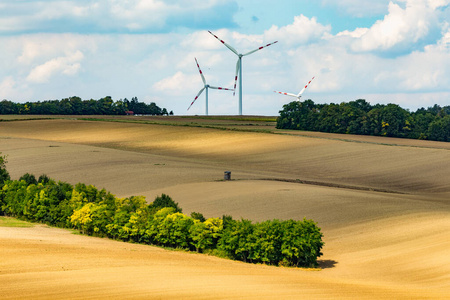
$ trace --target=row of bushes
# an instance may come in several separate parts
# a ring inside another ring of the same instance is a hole
[[[91,185],[79,184],[73,186],[64,182],[56,182],[43,174],[38,180],[32,175],[26,174],[17,180],[0,181],[0,214],[61,227],[74,228],[85,234],[116,239],[126,241],[178,248],[216,255],[246,262],[288,266],[307,267],[317,266],[317,258],[322,255],[321,250],[323,246],[321,231],[312,220],[296,221],[292,220],[282,221],[276,220],[254,223],[248,220],[234,220],[229,216],[205,219],[201,213],[193,213],[189,216],[183,214],[181,208],[168,196],[164,194],[158,197],[149,205],[143,196],[134,196],[127,198],[118,198],[105,190],[100,190]]]
[[[168,113],[167,108],[161,108],[153,102],[147,104],[143,102],[139,102],[137,97],[133,97],[130,102],[127,98],[115,101],[109,96],[96,100],[92,99],[83,101],[80,97],[74,96],[58,100],[50,100],[33,102],[17,103],[7,100],[0,101],[0,114],[15,114],[38,115],[125,115],[127,111],[131,111],[135,114],[158,115],[173,115],[173,112]]]
[[[367,135],[374,135],[418,139],[424,139],[440,141],[450,141],[450,106],[441,107],[435,104],[433,107],[419,109],[415,112],[410,112],[395,104],[390,104],[384,105],[380,104],[372,105],[363,99],[360,99],[355,101],[345,102],[338,104],[333,103],[327,104],[317,104],[310,100],[306,100],[302,102],[295,101],[288,104],[284,105],[277,120],[277,128],[282,129],[290,129],[327,132],[332,133],[341,133]]]

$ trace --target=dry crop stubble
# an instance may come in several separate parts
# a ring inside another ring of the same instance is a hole
[[[1,275],[0,285],[4,299],[27,298],[39,299],[58,298],[160,298],[168,299],[183,298],[192,299],[197,297],[209,299],[272,299],[276,297],[286,299],[310,298],[319,299],[335,298],[362,299],[416,299],[445,297],[445,286],[441,283],[423,284],[423,278],[405,280],[403,273],[392,275],[390,271],[373,263],[366,264],[370,258],[362,251],[354,250],[352,255],[342,255],[334,267],[317,272],[246,264],[202,255],[168,251],[149,246],[129,244],[102,239],[82,236],[75,236],[64,230],[40,227],[34,228],[17,228],[13,230],[0,230],[1,251],[2,257],[19,257]],[[349,233],[343,242],[345,247],[351,238]]]
[[[163,192],[172,196],[186,212],[198,211],[214,217],[225,214],[257,220],[280,218],[313,218],[323,229],[325,242],[322,271],[316,272],[243,264],[206,256],[166,251],[148,246],[132,245],[62,233],[58,230],[43,228],[36,232],[26,228],[8,234],[0,227],[0,251],[11,260],[3,260],[1,266],[18,266],[2,276],[0,287],[8,291],[7,298],[32,295],[36,298],[61,297],[64,290],[68,298],[83,297],[107,298],[116,297],[144,298],[149,296],[165,298],[303,298],[433,299],[444,298],[450,293],[449,266],[450,217],[449,210],[449,150],[426,143],[396,146],[398,141],[386,146],[386,138],[366,137],[370,141],[344,142],[331,135],[316,137],[289,136],[183,127],[136,124],[54,120],[0,123],[0,152],[8,155],[8,169],[15,178],[28,171],[37,175],[44,173],[57,179],[90,184],[106,188],[119,196],[144,195],[150,199]],[[261,179],[300,179],[344,186],[391,190],[400,193],[386,193],[267,180]],[[225,170],[232,170],[232,182],[219,181]],[[73,270],[62,270],[64,265],[80,267]],[[52,254],[59,258],[51,264],[49,258]]]
[[[203,164],[213,167],[232,168],[238,172],[261,174],[267,174],[272,177],[310,180],[336,184],[360,186],[376,189],[383,189],[410,193],[433,192],[450,193],[448,182],[450,163],[450,153],[447,149],[425,148],[406,146],[383,145],[375,143],[377,137],[372,137],[373,143],[356,143],[330,139],[266,134],[248,132],[228,131],[200,128],[123,123],[64,120],[9,122],[3,125],[0,134],[13,137],[29,138],[134,151],[179,159],[189,162]]]

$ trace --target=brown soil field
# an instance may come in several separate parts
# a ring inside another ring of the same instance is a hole
[[[118,196],[145,195],[149,201],[162,193],[170,195],[183,209],[184,213],[201,212],[207,217],[218,217],[224,214],[260,221],[270,219],[314,219],[322,229],[325,243],[319,269],[309,270],[246,264],[199,254],[188,253],[77,235],[70,231],[39,225],[29,228],[0,227],[0,288],[4,299],[144,298],[157,299],[335,299],[448,299],[450,290],[450,143],[369,137],[269,130],[278,134],[184,126],[167,126],[152,124],[55,119],[0,122],[0,152],[8,158],[7,168],[14,180],[27,172],[37,175],[46,174],[55,179],[73,183],[82,182],[106,189]],[[271,127],[261,123],[231,122],[201,119],[201,123],[236,129]],[[198,123],[196,119],[172,119],[171,123]],[[223,181],[223,171],[231,171],[232,181]]]

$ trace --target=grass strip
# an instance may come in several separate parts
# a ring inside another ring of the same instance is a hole
[[[27,227],[33,227],[34,225],[34,224],[24,221],[20,220],[10,217],[0,216],[0,227],[22,227],[26,228]]]

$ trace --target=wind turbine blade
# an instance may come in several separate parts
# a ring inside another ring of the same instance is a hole
[[[275,41],[275,42],[270,43],[264,46],[262,46],[245,54],[242,55],[245,56],[253,53],[262,49],[278,42],[279,41]]]
[[[207,87],[203,87],[199,92],[188,108],[187,110],[191,109],[190,108],[198,98],[205,89]]]
[[[240,59],[238,59],[237,62],[236,66],[235,81],[233,92],[233,97],[235,94],[236,88],[238,76],[239,71],[240,67]]]
[[[299,93],[297,96],[298,97],[300,97],[305,90],[315,77],[315,75],[304,87]]]
[[[235,90],[227,88],[219,87],[209,86],[209,88],[220,90],[234,91]]]
[[[207,31],[212,35],[228,48],[237,55],[239,55],[239,54],[236,49],[235,49],[231,46],[226,43],[218,37],[215,35],[210,31]]]
[[[295,97],[297,98],[297,95],[291,93],[276,91],[273,92],[278,93],[284,95]]]
[[[203,74],[201,70],[198,62],[196,58],[195,59],[196,63],[201,76],[202,80],[204,84],[205,85],[206,85],[206,81]]]

